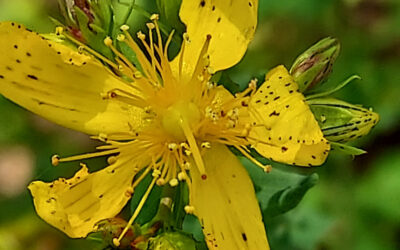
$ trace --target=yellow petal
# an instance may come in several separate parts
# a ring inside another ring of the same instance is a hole
[[[202,48],[206,40],[207,35],[211,35],[211,39],[208,50],[210,57],[210,66],[216,71],[231,67],[240,61],[244,54],[250,41],[252,40],[257,24],[257,20],[258,0],[241,1],[223,0],[214,1],[210,0],[201,0],[196,1],[190,0],[183,0],[180,11],[181,20],[187,25],[187,32],[190,42],[185,44],[184,52],[182,49],[183,57],[183,74],[191,76],[197,63]],[[174,61],[175,65],[180,58],[179,54]]]
[[[128,88],[125,84],[113,76],[98,62],[90,56],[83,55],[65,46],[46,40],[37,34],[29,31],[19,24],[5,22],[0,24],[0,94],[31,111],[43,117],[63,126],[90,134],[124,132],[141,125],[141,110],[112,99],[103,100],[101,94],[115,88],[124,89]]]
[[[255,94],[250,102],[249,107],[253,120],[261,126],[257,127],[252,130],[250,135],[263,142],[252,145],[261,155],[276,161],[303,166],[321,165],[324,162],[329,152],[330,146],[324,137],[313,114],[307,104],[304,97],[298,90],[298,86],[288,72],[284,66],[278,66],[269,72],[265,77],[265,81]]]
[[[131,196],[132,192],[129,190],[135,173],[132,164],[127,164],[126,160],[120,158],[112,165],[104,169],[94,173],[89,174],[87,168],[83,167],[70,179],[60,179],[50,183],[45,183],[41,181],[32,182],[28,187],[33,195],[34,203],[38,215],[48,223],[66,233],[69,237],[76,238],[86,237],[88,233],[92,232],[96,223],[101,220],[113,217],[119,213]]]
[[[191,170],[193,190],[192,191],[191,200],[194,207],[194,212],[203,226],[203,230],[209,249],[222,249],[227,250],[238,249],[242,250],[269,249],[267,238],[258,202],[255,195],[255,191],[253,185],[247,172],[238,159],[224,146],[220,144],[213,144],[203,157],[207,174],[207,180],[202,180],[198,171],[194,168]]]

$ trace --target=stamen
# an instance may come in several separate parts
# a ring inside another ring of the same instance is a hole
[[[58,166],[60,161],[60,159],[59,155],[53,155],[51,158],[51,162],[53,166]]]
[[[250,160],[259,167],[263,169],[266,173],[268,173],[272,170],[272,166],[270,165],[264,165],[251,156],[243,147],[238,146],[234,145],[234,147],[240,151],[244,156]]]
[[[151,183],[147,189],[141,200],[132,216],[128,222],[128,223],[117,240],[115,237],[113,240],[113,242],[115,246],[119,246],[121,241],[121,240],[127,232],[131,226],[141,210],[151,191],[154,186],[155,182],[156,182],[157,178],[153,178],[153,179]]]
[[[186,205],[184,208],[185,212],[188,214],[193,214],[195,209],[194,206]]]
[[[57,159],[57,155],[52,157],[52,161],[53,163],[53,159],[55,163],[66,162],[74,161],[92,158],[104,156],[114,154],[116,154],[120,152],[120,149],[113,149],[115,150],[102,151],[98,152],[90,153],[79,155],[63,158],[58,158],[58,162]]]
[[[196,163],[196,165],[200,173],[202,179],[206,179],[207,177],[203,161],[196,141],[189,125],[183,118],[181,121],[181,127],[189,144],[191,152],[193,153],[193,156]]]

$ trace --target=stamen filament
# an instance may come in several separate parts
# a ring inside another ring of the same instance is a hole
[[[158,177],[154,177],[151,183],[143,196],[134,213],[128,222],[128,223],[124,229],[121,234],[116,241],[117,241],[117,244],[121,241],[124,236],[129,229],[138,215],[147,199]]]
[[[90,153],[74,156],[64,158],[60,158],[59,161],[60,162],[67,162],[80,160],[92,158],[109,155],[119,153],[120,151],[120,149],[116,149],[112,150],[98,152]]]
[[[271,166],[269,165],[264,165],[251,156],[243,147],[238,146],[234,145],[234,147],[240,151],[244,156],[250,160],[255,164],[261,168],[267,173],[271,171]]]
[[[204,164],[196,141],[189,125],[184,119],[181,119],[181,124],[180,124],[182,129],[189,144],[190,150],[191,150],[198,169],[202,178],[202,179],[206,179],[207,177]]]

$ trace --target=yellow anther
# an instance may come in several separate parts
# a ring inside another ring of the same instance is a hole
[[[124,66],[120,64],[118,66],[118,70],[122,72],[124,70]]]
[[[216,85],[212,82],[207,82],[207,89],[213,89],[215,86]]]
[[[258,79],[253,79],[249,82],[248,87],[252,89],[256,89],[257,85]]]
[[[53,166],[58,166],[60,159],[59,155],[53,155],[51,158],[51,162]]]
[[[215,74],[215,70],[211,67],[209,67],[211,66],[207,67],[207,72],[210,74]]]
[[[266,173],[269,173],[272,169],[272,165],[265,165],[263,169]]]
[[[187,143],[183,142],[181,144],[180,142],[180,147],[185,149],[189,149],[189,145]]]
[[[129,30],[129,26],[125,24],[121,26],[120,29],[122,31],[128,31]]]
[[[185,162],[183,165],[184,169],[186,170],[190,170],[191,166],[192,165],[188,162]]]
[[[98,135],[98,139],[103,142],[106,142],[107,140],[107,136],[108,138],[107,134],[103,133],[101,133]],[[108,93],[107,95],[109,95]]]
[[[168,144],[168,148],[171,152],[172,151],[178,148],[178,145],[175,143],[170,143]]]
[[[177,176],[179,181],[182,181],[186,179],[186,174],[183,172],[179,172]]]
[[[129,187],[125,192],[125,196],[127,197],[131,197],[134,191],[132,187]]]
[[[126,36],[123,34],[118,34],[117,36],[117,40],[121,42],[125,40]]]
[[[189,156],[193,153],[189,150],[187,149],[185,150],[184,151],[184,152],[186,156]]]
[[[174,178],[170,180],[169,183],[171,187],[175,187],[179,184],[178,179]]]
[[[159,177],[161,175],[161,171],[157,169],[154,169],[152,173],[152,176],[155,177]]]
[[[83,54],[84,48],[84,46],[79,46],[77,50],[79,51],[77,52],[81,54],[82,52]]]
[[[150,20],[154,21],[159,20],[159,14],[152,14],[150,18]]]
[[[135,71],[134,73],[134,77],[137,79],[139,79],[143,77],[143,74],[139,71]]]
[[[143,34],[140,30],[138,33],[137,31],[137,37],[142,40],[145,40],[146,36],[147,35]]]
[[[234,128],[236,123],[232,120],[228,120],[226,124],[226,127],[229,128]]]
[[[55,34],[58,36],[62,35],[63,31],[64,33],[64,28],[60,26],[58,26],[57,28],[56,26]]]
[[[120,242],[117,238],[113,238],[113,242],[114,246],[119,247],[120,246]]]
[[[204,148],[210,149],[211,147],[211,143],[209,142],[203,142],[202,144],[201,142],[201,147]]]
[[[165,185],[166,182],[164,178],[159,178],[158,180],[157,178],[156,185],[161,186]]]
[[[111,156],[107,158],[108,165],[109,163],[110,165],[115,163],[117,159],[117,157],[115,156]]]
[[[104,40],[104,44],[107,46],[111,46],[112,44],[112,40],[108,35]]]
[[[184,207],[185,212],[188,214],[193,214],[195,209],[193,206],[187,205]]]
[[[154,23],[146,23],[146,26],[149,28],[147,29],[151,29],[150,30],[155,28],[155,27]]]

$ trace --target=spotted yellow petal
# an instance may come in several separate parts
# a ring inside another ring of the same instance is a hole
[[[69,237],[76,238],[86,237],[88,233],[92,232],[96,223],[101,220],[113,217],[117,215],[131,197],[132,192],[130,189],[135,172],[131,163],[127,162],[126,158],[120,158],[112,165],[104,169],[94,173],[88,173],[88,169],[84,166],[70,179],[66,179],[62,178],[51,183],[47,183],[40,181],[33,182],[28,186],[34,199],[35,208],[39,216],[48,223],[66,233]]]
[[[284,66],[278,66],[269,72],[265,77],[265,81],[252,98],[249,105],[252,118],[259,126],[252,129],[251,136],[261,141],[253,146],[260,154],[275,161],[302,166],[320,165],[324,162],[330,149],[330,145],[324,137],[313,114],[305,101],[304,97],[298,90],[298,86],[288,72]]]
[[[101,64],[91,57],[79,53],[65,46],[46,40],[37,34],[25,29],[22,25],[8,22],[0,23],[0,94],[31,111],[43,117],[63,126],[90,134],[125,132],[140,125],[142,115],[141,110],[112,99],[105,99],[101,95],[114,88],[124,89],[128,88],[126,84],[111,75]]]
[[[253,185],[247,172],[240,162],[224,145],[218,144],[213,144],[203,157],[207,175],[207,180],[202,180],[199,173],[195,168],[191,171],[193,188],[191,198],[194,208],[194,212],[203,226],[203,231],[209,249],[219,249],[230,250],[234,249],[247,250],[261,249],[265,250],[269,249],[267,238],[258,202],[255,195],[255,191]]]
[[[186,24],[189,42],[184,44],[185,48],[179,53],[183,53],[183,74],[191,76],[197,63],[202,48],[207,38],[207,34],[211,36],[208,52],[210,56],[210,66],[216,71],[228,68],[239,62],[247,49],[248,44],[252,40],[257,24],[257,20],[258,0],[241,1],[223,0],[183,0],[180,11],[181,20]],[[174,63],[180,60],[181,55],[177,55]]]

